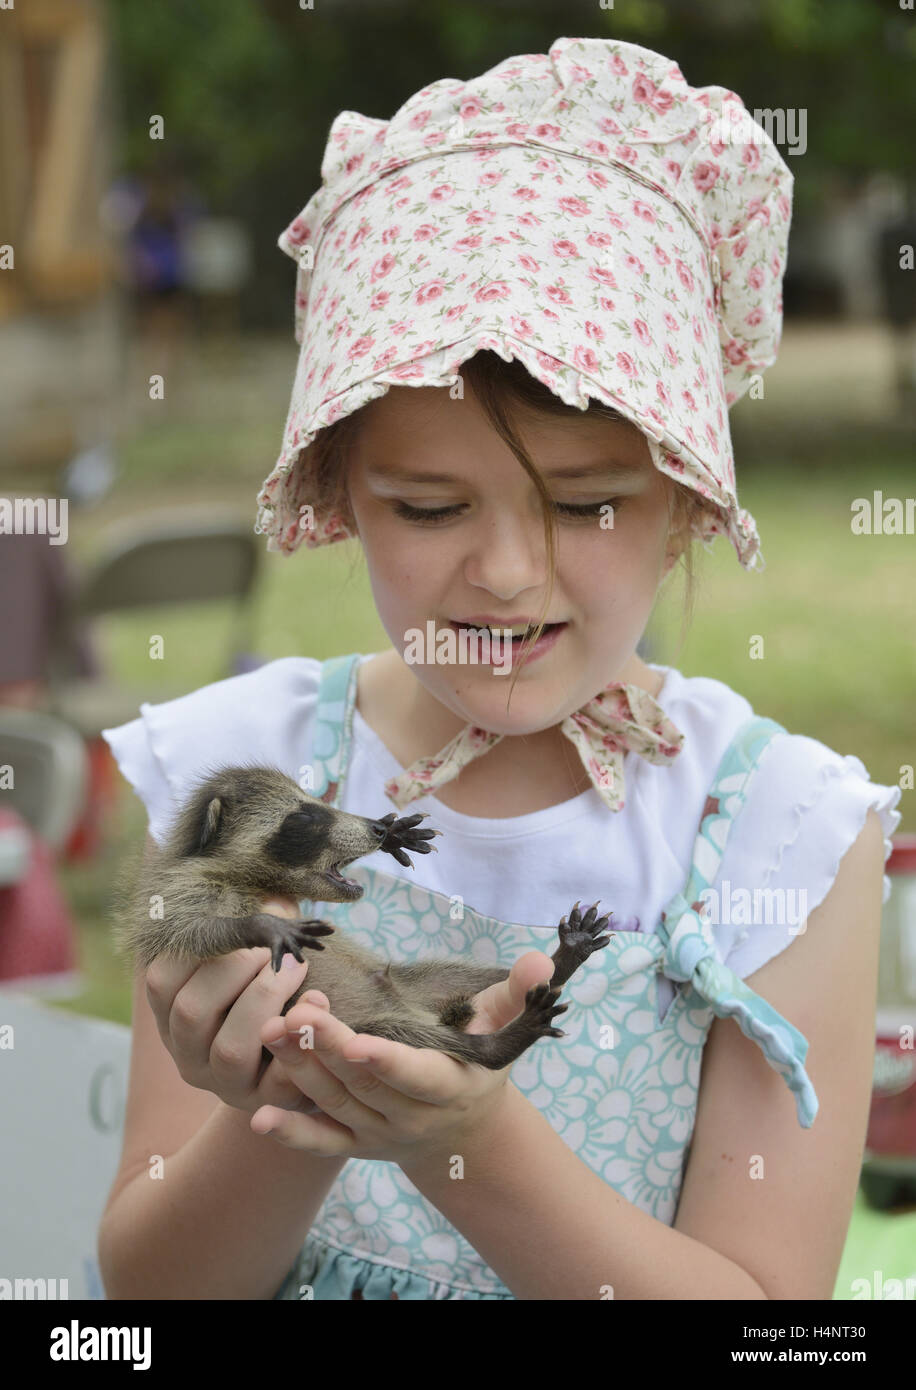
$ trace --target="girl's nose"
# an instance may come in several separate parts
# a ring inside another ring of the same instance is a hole
[[[527,519],[504,508],[492,512],[490,518],[481,524],[466,562],[465,574],[471,584],[486,589],[502,602],[507,602],[525,590],[544,585],[547,579],[546,546],[543,523],[540,517]]]

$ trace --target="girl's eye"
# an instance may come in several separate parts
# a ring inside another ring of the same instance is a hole
[[[573,516],[592,517],[601,516],[603,507],[612,507],[612,512],[616,513],[623,499],[619,497],[613,497],[601,502],[586,504],[568,504],[556,503],[557,508],[565,514]]]
[[[462,509],[461,504],[435,509],[419,509],[397,499],[393,504],[394,512],[404,519],[424,523],[435,524],[457,515]],[[616,511],[623,499],[616,497],[600,502],[585,504],[572,504],[555,502],[556,509],[564,515],[572,517],[584,517],[593,518],[602,515],[602,508],[610,506]]]
[[[428,522],[435,523],[448,518],[458,513],[461,509],[460,505],[434,509],[422,509],[416,508],[402,501],[397,500],[392,503],[396,515],[405,519],[420,522]]]

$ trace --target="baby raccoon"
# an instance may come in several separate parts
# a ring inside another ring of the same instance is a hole
[[[597,918],[597,903],[581,915],[577,905],[561,920],[552,980],[528,990],[523,1013],[495,1033],[469,1034],[463,1031],[474,1016],[473,995],[509,977],[508,969],[440,959],[404,964],[387,961],[349,941],[328,922],[282,918],[260,910],[262,900],[274,896],[330,902],[356,901],[363,888],[340,873],[343,866],[380,848],[411,868],[408,852],[427,853],[436,847],[426,842],[442,831],[418,828],[424,813],[398,819],[393,811],[377,821],[341,811],[308,794],[276,768],[251,765],[209,769],[180,809],[162,849],[141,867],[135,889],[121,889],[122,909],[115,930],[117,949],[145,969],[159,953],[201,960],[246,947],[270,945],[275,971],[288,950],[301,962],[303,947],[312,952],[306,980],[281,1010],[284,1015],[306,989],[322,990],[334,1015],[352,1029],[421,1048],[436,1048],[457,1059],[495,1069],[505,1068],[539,1038],[565,1036],[551,1021],[568,1006],[555,1003],[563,985],[592,952],[608,945],[610,935],[599,936],[612,914]]]

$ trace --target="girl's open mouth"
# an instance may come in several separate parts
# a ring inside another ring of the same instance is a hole
[[[449,621],[449,626],[457,633],[464,631],[469,634],[468,640],[471,650],[478,650],[483,654],[487,649],[481,638],[488,633],[491,646],[498,655],[509,648],[511,641],[511,650],[513,658],[520,653],[524,643],[535,629],[531,626],[525,632],[512,636],[509,643],[503,641],[504,629],[497,628],[491,629]],[[538,640],[526,653],[526,662],[535,659],[552,648],[569,624],[564,622],[546,624]],[[472,634],[481,634],[475,648]]]

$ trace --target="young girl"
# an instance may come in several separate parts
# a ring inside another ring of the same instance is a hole
[[[301,353],[280,461],[261,492],[259,526],[283,552],[358,536],[391,648],[381,654],[286,658],[155,707],[105,737],[149,812],[150,843],[161,841],[178,802],[204,767],[244,759],[276,764],[334,806],[375,817],[393,806],[427,813],[440,851],[399,870],[380,852],[347,867],[364,891],[358,903],[297,905],[396,962],[444,955],[512,968],[508,981],[477,996],[471,1031],[494,1031],[520,1013],[530,987],[550,980],[560,920],[597,903],[611,934],[564,989],[563,1035],[540,1039],[511,1067],[496,1073],[346,1028],[319,991],[280,1011],[307,976],[307,960],[274,974],[265,947],[198,964],[159,960],[135,982],[134,1045],[122,1161],[100,1232],[100,1260],[109,1296],[368,1299],[831,1298],[856,1190],[870,1096],[880,910],[900,788],[873,785],[861,761],[784,730],[721,682],[643,661],[636,652],[663,580],[696,540],[726,534],[745,568],[760,562],[755,522],[737,503],[726,408],[776,356],[792,175],[732,92],[691,88],[663,55],[619,41],[559,38],[548,53],[509,59],[470,83],[444,80],[414,95],[387,124],[346,111],[332,125],[319,190],[279,242],[299,260],[295,317]],[[150,1154],[165,1155],[163,1183],[147,1180]],[[315,1046],[296,1047],[307,1024]]]

